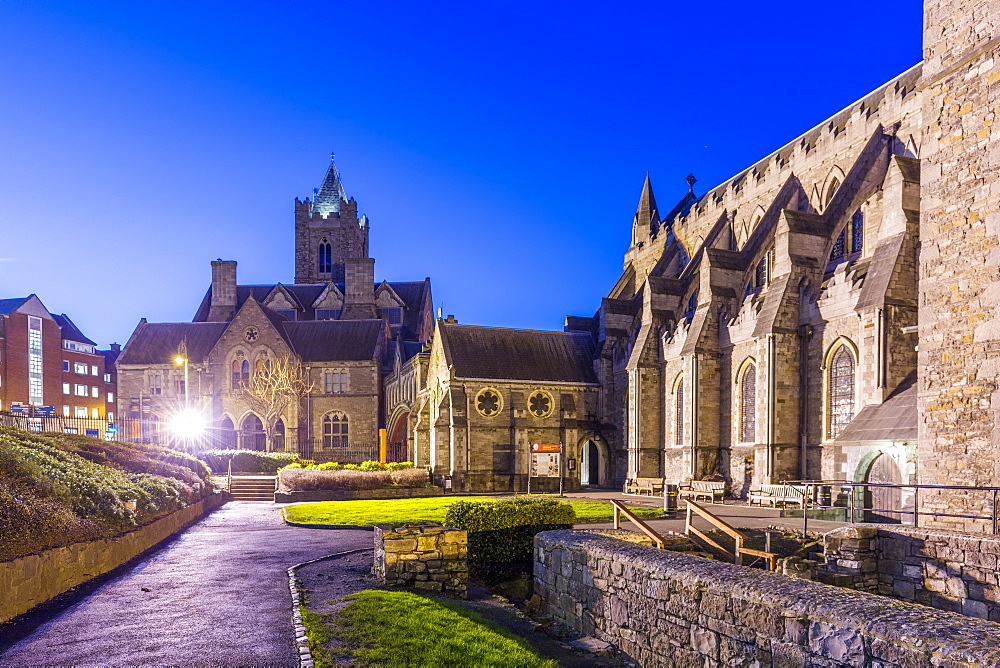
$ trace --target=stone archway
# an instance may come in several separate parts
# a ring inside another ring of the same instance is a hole
[[[903,510],[903,496],[902,489],[898,487],[855,487],[855,503],[857,507],[866,509],[863,516],[865,522],[890,523],[901,523],[902,512],[893,512],[897,509]],[[854,477],[856,482],[865,482],[898,485],[902,483],[902,474],[894,458],[888,453],[882,450],[876,450],[867,454],[860,462]]]
[[[589,436],[581,441],[578,447],[577,467],[581,486],[592,487],[606,487],[610,484],[608,451],[606,443],[598,436]]]
[[[396,419],[388,433],[386,460],[392,462],[412,461],[409,457],[409,452],[407,434],[407,427],[409,412],[402,412]]]

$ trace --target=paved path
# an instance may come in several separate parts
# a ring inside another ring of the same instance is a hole
[[[179,536],[160,551],[131,565],[0,654],[0,666],[70,665],[75,666],[297,666],[291,627],[291,606],[286,569],[294,564],[333,553],[372,546],[373,534],[369,531],[330,531],[283,526],[277,505],[257,502],[230,502]]]

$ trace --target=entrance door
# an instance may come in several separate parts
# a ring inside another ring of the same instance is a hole
[[[580,470],[581,480],[581,484],[586,485],[596,486],[600,484],[600,456],[598,447],[593,441],[589,440],[582,447]]]
[[[902,490],[897,487],[873,487],[868,489],[865,497],[866,507],[873,509],[866,513],[866,521],[884,523],[901,523],[901,512],[891,512],[902,508]],[[884,453],[875,459],[866,476],[866,482],[890,484],[900,484],[902,480],[901,472],[892,457]]]

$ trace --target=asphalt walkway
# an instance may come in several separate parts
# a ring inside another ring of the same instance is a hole
[[[282,522],[277,505],[258,502],[229,502],[157,551],[118,570],[98,588],[70,604],[0,654],[0,666],[297,666],[291,622],[291,601],[286,570],[292,565],[338,552],[372,547],[373,533],[361,530],[333,531],[289,527]]]

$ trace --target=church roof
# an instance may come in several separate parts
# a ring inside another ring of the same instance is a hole
[[[202,363],[210,352],[229,324],[224,322],[198,323],[152,323],[142,322],[118,358],[118,364],[126,365],[133,364],[141,365],[170,363],[181,347],[182,342],[186,342],[188,359],[192,363]]]
[[[383,320],[329,320],[327,321],[287,321],[282,324],[294,351],[306,362],[369,360],[375,357],[380,336],[384,329]]]
[[[315,192],[310,212],[326,216],[332,213],[340,213],[340,200],[348,200],[341,179],[331,154],[331,161],[322,184]]]
[[[592,337],[588,333],[542,331],[453,324],[439,322],[439,330],[448,364],[453,366],[457,378],[567,382],[587,384],[597,384],[597,379],[593,370],[594,346]]]
[[[918,425],[916,371],[912,371],[882,404],[865,406],[845,428],[841,435],[836,439],[836,443],[850,443],[872,441],[913,441],[917,439]]]

